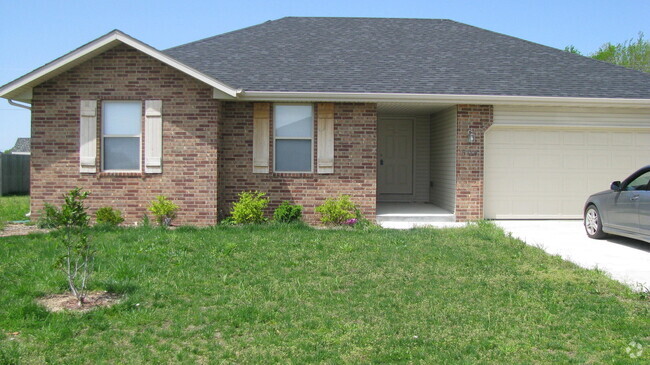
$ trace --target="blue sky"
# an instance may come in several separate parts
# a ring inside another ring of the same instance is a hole
[[[0,0],[0,86],[5,84],[54,59],[116,28],[160,50],[192,41],[287,16],[401,17],[408,18],[446,18],[561,49],[571,43],[584,53],[591,53],[607,41],[617,43],[636,37],[640,30],[650,37],[650,0],[562,0],[528,1],[436,0],[366,1],[345,0],[249,1],[193,0],[177,1],[125,0],[33,0],[21,2]],[[6,100],[0,98],[0,151],[12,147],[17,137],[29,137],[29,111],[8,105]]]

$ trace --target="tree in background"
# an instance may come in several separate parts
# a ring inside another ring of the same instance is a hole
[[[637,40],[631,39],[619,44],[605,43],[594,53],[589,56],[592,58],[641,71],[650,73],[650,41],[646,40],[643,33],[639,32]],[[564,50],[571,53],[582,54],[572,45],[565,47]]]
[[[564,47],[564,51],[575,54],[582,55],[582,54],[575,46],[571,45]]]

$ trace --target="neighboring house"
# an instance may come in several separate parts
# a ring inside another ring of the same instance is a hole
[[[486,218],[579,218],[585,198],[650,161],[650,75],[449,20],[348,18],[296,18],[288,17],[161,51],[115,30],[0,88],[0,96],[32,104],[32,212],[40,212],[45,202],[56,202],[65,191],[79,185],[92,192],[88,202],[92,209],[107,205],[122,209],[129,223],[139,220],[156,195],[165,194],[181,207],[178,224],[210,225],[227,212],[241,190],[266,191],[275,207],[284,199],[304,206],[307,221],[318,221],[314,208],[329,197],[348,193],[368,218],[375,218],[378,205],[388,202],[430,203],[451,214],[458,221]]]
[[[30,155],[30,138],[17,138],[16,142],[13,148],[12,147],[9,151],[10,154],[19,155]]]

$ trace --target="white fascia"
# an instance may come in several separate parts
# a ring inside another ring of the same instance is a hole
[[[35,86],[84,62],[122,43],[134,48],[210,86],[221,95],[226,98],[235,98],[240,91],[218,80],[196,70],[166,55],[152,47],[125,34],[118,30],[115,30],[57,59],[7,84],[0,88],[0,97],[31,103],[31,89]]]
[[[400,103],[433,103],[458,104],[519,105],[574,106],[626,107],[635,107],[646,108],[650,107],[650,99],[599,98],[565,97],[523,96],[481,95],[439,94],[376,93],[343,93],[321,92],[294,92],[244,91],[238,95],[237,100],[248,101],[260,101],[283,102],[293,101],[314,102],[362,102],[379,103],[383,102]]]

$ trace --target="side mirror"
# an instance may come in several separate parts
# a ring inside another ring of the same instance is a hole
[[[615,181],[611,183],[610,188],[611,190],[616,191],[621,191],[621,182],[619,181]]]

